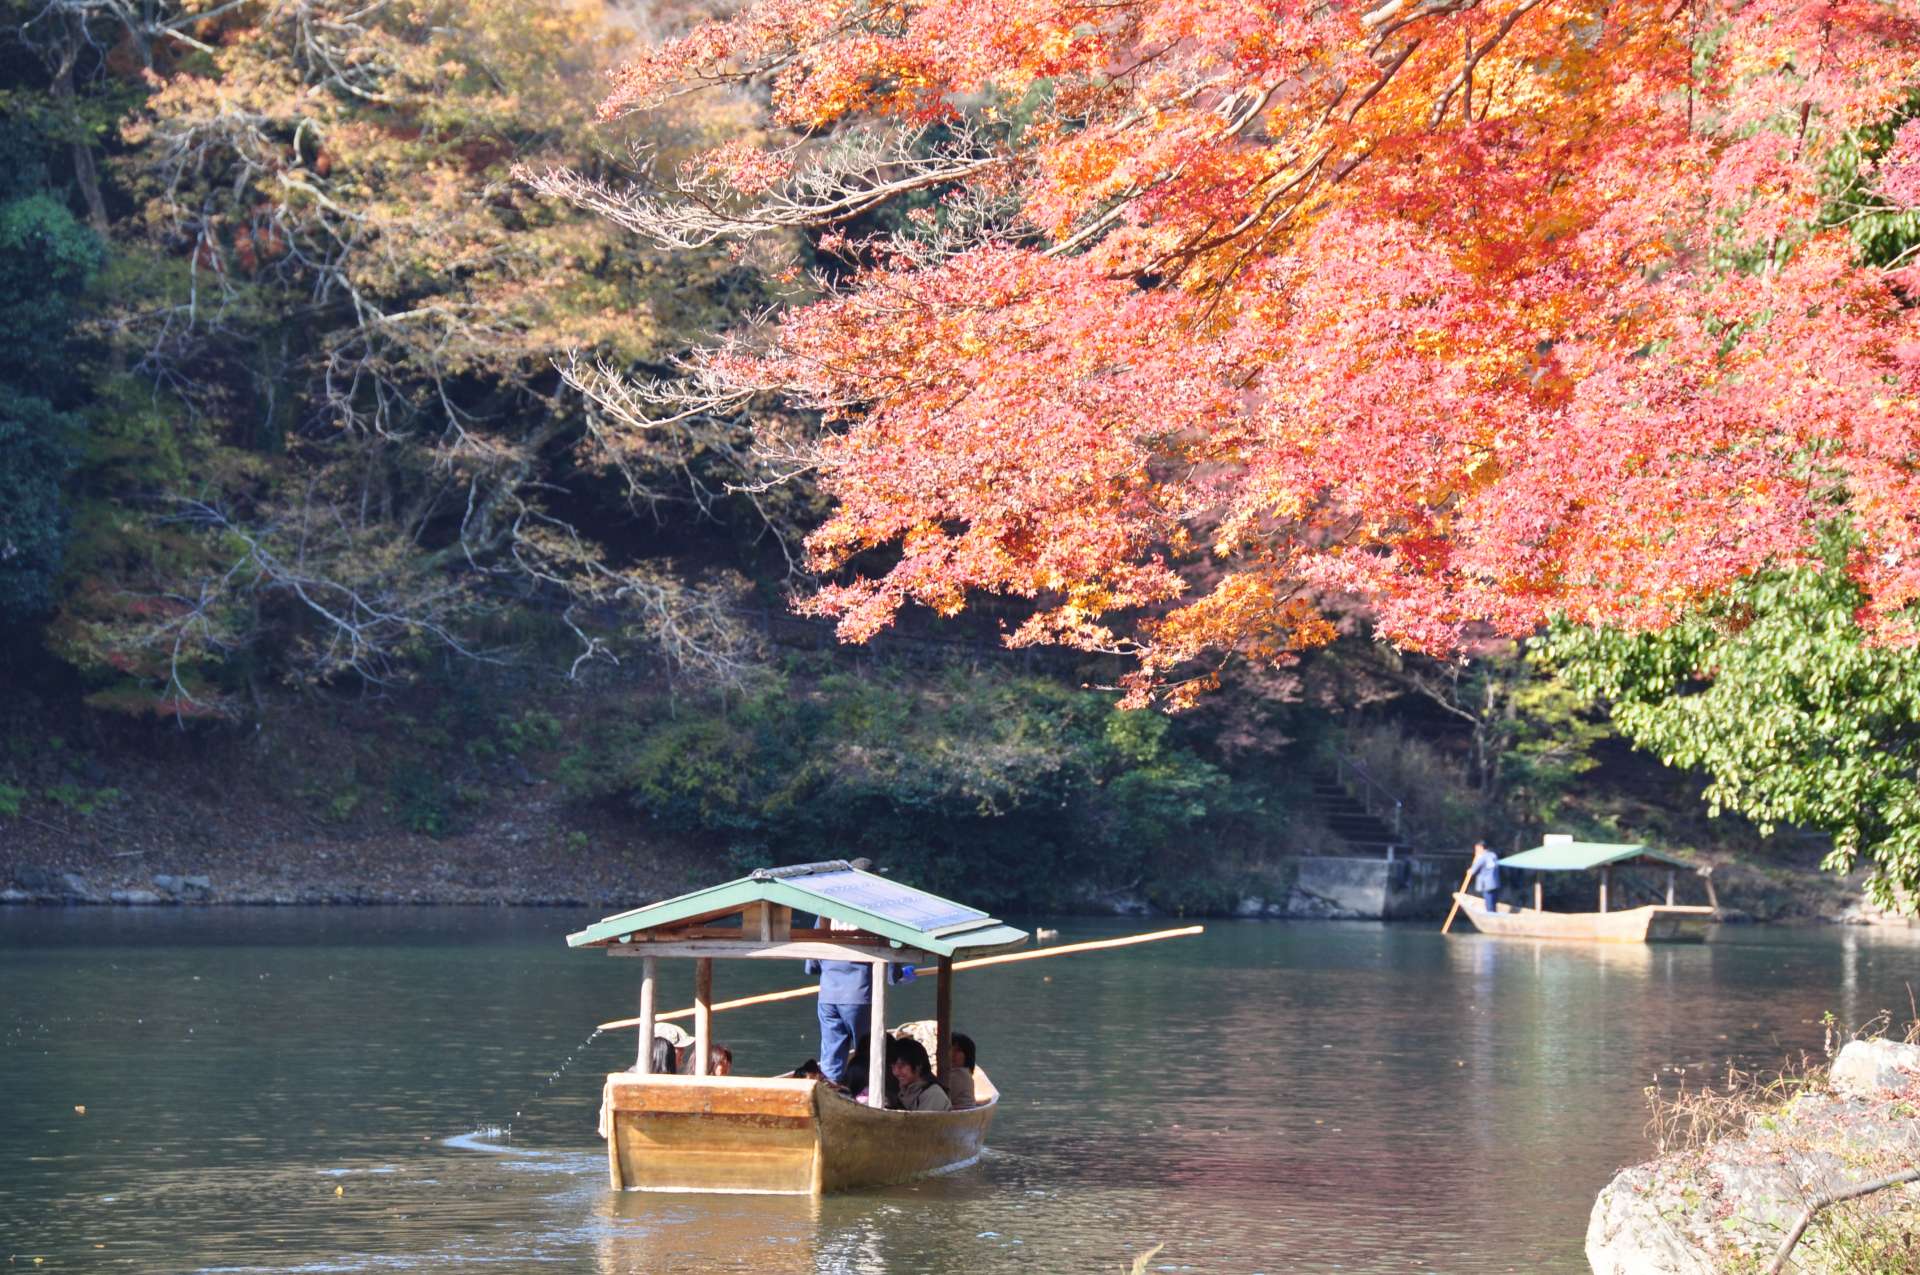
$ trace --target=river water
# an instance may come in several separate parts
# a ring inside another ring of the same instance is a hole
[[[594,1022],[633,1013],[637,968],[561,942],[594,915],[557,910],[35,909],[0,909],[0,1252],[16,1269],[247,1272],[432,1271],[446,1269],[989,1275],[993,1272],[1123,1272],[1141,1250],[1163,1244],[1151,1270],[1224,1272],[1583,1272],[1582,1237],[1593,1194],[1619,1166],[1645,1158],[1643,1088],[1664,1068],[1699,1078],[1821,1047],[1825,1011],[1851,1023],[1908,1007],[1909,982],[1920,988],[1920,931],[1737,929],[1707,947],[1577,947],[1438,937],[1430,925],[1216,922],[1202,938],[959,975],[955,1017],[1006,1096],[983,1161],[944,1178],[825,1200],[610,1194],[594,1122],[601,1075],[631,1061],[633,1034],[585,1039]],[[777,1073],[816,1052],[810,1001],[723,1015],[715,1028],[743,1073]],[[715,968],[721,999],[793,984],[799,968],[734,961]],[[900,1018],[931,1016],[926,983],[895,991]],[[1064,919],[1062,942],[1141,927]],[[689,1003],[691,970],[668,968],[665,1004]]]

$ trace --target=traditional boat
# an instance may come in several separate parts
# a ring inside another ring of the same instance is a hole
[[[1490,912],[1480,897],[1463,891],[1453,895],[1457,905],[1479,931],[1490,936],[1636,943],[1704,941],[1718,910],[1710,875],[1686,861],[1639,844],[1580,842],[1565,834],[1549,834],[1542,845],[1499,860],[1501,871],[1518,870],[1532,872],[1532,908],[1503,903]],[[1551,912],[1544,909],[1542,872],[1593,871],[1599,874],[1597,912]],[[1616,868],[1665,868],[1664,901],[1624,908],[1612,906],[1623,901],[1613,875]],[[1682,905],[1675,903],[1679,870],[1696,871],[1704,883],[1709,905]]]
[[[886,971],[890,965],[929,963],[938,981],[933,1031],[936,1078],[945,1080],[952,1053],[951,977],[955,955],[982,956],[1020,946],[1028,935],[980,911],[836,861],[759,871],[748,877],[607,918],[567,938],[568,944],[641,959],[636,1067],[606,1077],[601,1116],[613,1189],[810,1194],[886,1184],[966,1165],[980,1155],[1000,1096],[990,1079],[975,1069],[977,1106],[950,1112],[910,1112],[859,1103],[823,1081],[795,1078],[709,1075],[714,959],[859,960],[875,965],[867,1090],[877,1104],[885,1091]],[[694,1075],[651,1074],[658,960],[680,957],[695,961]],[[796,914],[816,918],[808,928],[794,925]]]

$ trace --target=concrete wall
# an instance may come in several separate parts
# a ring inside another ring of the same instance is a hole
[[[1253,897],[1242,901],[1240,915],[1309,918],[1400,919],[1443,916],[1451,902],[1451,894],[1468,866],[1465,855],[1423,855],[1393,859],[1320,856],[1298,856],[1274,865],[1273,882],[1287,887],[1271,891],[1276,897]]]

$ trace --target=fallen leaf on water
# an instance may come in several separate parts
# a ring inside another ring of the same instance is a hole
[[[344,1187],[336,1185],[334,1194],[338,1197],[344,1195]]]
[[[75,1113],[83,1116],[87,1113],[87,1109],[85,1105],[75,1105],[74,1108]]]

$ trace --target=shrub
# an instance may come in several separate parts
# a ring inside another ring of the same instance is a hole
[[[1226,816],[1237,804],[1226,774],[1180,743],[1164,716],[1115,710],[1109,698],[1038,679],[950,672],[929,678],[895,670],[855,677],[834,673],[803,687],[781,678],[733,703],[600,723],[559,767],[563,784],[578,798],[618,801],[676,832],[716,838],[733,866],[743,870],[772,862],[868,854],[905,879],[997,907],[1066,905],[1084,888],[1153,889],[1190,911],[1231,904],[1224,890],[1198,887],[1208,852],[1195,829]]]

